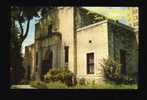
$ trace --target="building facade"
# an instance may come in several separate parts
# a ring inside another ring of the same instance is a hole
[[[32,44],[30,45],[25,47],[25,52],[24,61],[25,75],[25,79],[30,80],[34,80],[35,79],[34,75],[35,67],[34,63],[36,62],[34,61],[35,53],[34,55],[35,51],[34,44]]]
[[[102,63],[103,58],[108,58],[110,57],[119,60],[122,65],[122,74],[130,74],[130,75],[138,73],[138,58],[136,55],[137,51],[134,51],[137,47],[136,39],[134,35],[134,32],[132,28],[116,21],[106,19],[106,17],[102,15],[94,13],[89,13],[89,11],[83,8],[71,7],[58,7],[56,8],[50,9],[48,14],[44,17],[36,24],[34,50],[34,59],[33,57],[34,63],[33,68],[35,69],[32,75],[35,75],[35,80],[41,80],[46,73],[52,68],[64,67],[68,67],[69,70],[76,74],[77,78],[84,78],[88,80],[99,82],[104,80],[104,75],[103,70],[100,64]]]
[[[137,41],[138,43],[139,39],[139,34],[138,36],[139,32],[139,8],[137,7],[128,7],[128,17],[127,15],[128,20],[126,21],[128,21],[128,25],[134,28],[134,31],[136,35]]]

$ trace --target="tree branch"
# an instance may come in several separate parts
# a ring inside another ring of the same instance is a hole
[[[18,21],[20,28],[21,33],[20,36],[22,39],[24,31],[23,28],[21,20],[22,15],[21,17],[21,14],[22,10],[20,8],[18,15]]]
[[[28,34],[30,23],[30,19],[31,21],[30,17],[27,22],[27,26],[26,31],[22,38],[22,43],[24,41]]]
[[[18,20],[21,31],[21,35],[19,36],[23,37],[23,33],[24,33],[22,24],[20,20],[21,19]]]

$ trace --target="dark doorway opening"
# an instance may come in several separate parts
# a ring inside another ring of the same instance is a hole
[[[41,77],[42,80],[44,76],[49,70],[50,69],[52,68],[53,56],[53,52],[52,51],[48,51],[46,54],[46,55],[43,61],[42,62],[42,68],[41,72],[42,76],[41,74],[42,79]]]
[[[121,69],[121,74],[126,74],[126,51],[124,50],[120,50],[120,57]]]

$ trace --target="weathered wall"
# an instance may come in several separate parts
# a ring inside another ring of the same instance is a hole
[[[25,78],[29,79],[27,78],[32,79],[33,79],[34,75],[34,44],[33,44],[31,45],[30,45],[26,47],[25,48],[25,55],[24,62],[25,66],[24,64],[25,68]]]
[[[42,55],[43,60],[44,59],[47,53],[48,51],[49,53],[49,50],[53,52],[53,63],[52,67],[54,68],[59,66],[60,64],[60,60],[59,62],[60,55],[59,54],[61,41],[61,37],[58,33],[58,35],[55,35],[47,38],[42,41],[42,50],[43,48]]]
[[[103,79],[103,70],[100,64],[103,58],[108,58],[108,41],[107,22],[106,20],[101,22],[94,24],[96,25],[92,25],[78,29],[77,32],[77,71],[78,69],[77,75],[79,78],[82,77],[88,78],[90,80],[95,79],[99,81]],[[87,65],[86,54],[91,52],[94,52],[94,74],[87,74]],[[91,42],[93,43],[89,43],[89,40],[93,41]]]
[[[59,24],[59,30],[58,30],[62,35],[62,40],[61,55],[61,67],[64,67],[65,65],[64,59],[65,60],[64,54],[65,54],[64,50],[64,46],[69,46],[69,60],[68,65],[69,71],[70,69],[73,73],[74,71],[74,13],[73,9],[75,8],[72,7],[62,7],[64,8],[59,8],[58,14]]]
[[[120,49],[125,50],[127,52],[126,59],[126,68],[127,74],[134,74],[138,72],[138,56],[137,41],[135,37],[135,33],[128,27],[127,26],[112,22],[109,22],[109,35],[108,33],[109,37],[109,56],[113,58],[114,58],[120,62]]]
[[[59,7],[55,10],[51,11],[47,17],[42,19],[36,26],[35,39],[38,39],[39,36],[43,36],[47,35],[47,28],[48,24],[52,23],[53,25],[53,32],[59,32],[61,36],[58,40],[54,34],[53,37],[47,37],[49,38],[43,40],[41,44],[42,44],[42,46],[47,48],[48,46],[53,51],[53,55],[55,55],[53,58],[53,67],[64,67],[66,66],[65,61],[65,57],[64,46],[69,46],[69,57],[68,68],[74,73],[75,63],[77,61],[77,75],[79,77],[84,77],[89,79],[102,78],[103,78],[103,73],[102,68],[100,65],[102,59],[105,58],[112,57],[116,57],[116,59],[119,59],[119,50],[122,49],[129,51],[129,56],[127,57],[128,65],[127,69],[130,73],[137,72],[137,68],[136,66],[138,62],[138,56],[135,50],[136,50],[136,42],[134,39],[133,33],[132,33],[121,26],[114,25],[108,24],[106,20],[105,21],[101,21],[98,23],[92,24],[93,19],[92,15],[91,17],[86,16],[86,13],[80,12],[78,9],[76,13],[77,16],[74,16],[74,8],[72,7]],[[94,57],[95,73],[90,75],[87,75],[86,64],[86,54],[91,52],[94,52]],[[39,40],[35,40],[35,52],[38,52],[38,64],[36,67],[40,68],[39,67],[41,63],[41,59],[43,59],[47,50],[48,49],[41,49],[39,46]],[[77,32],[74,33],[75,24],[76,24],[78,26]],[[40,73],[40,69],[39,68],[37,74],[39,77]],[[76,40],[77,41],[74,41],[75,36],[74,38],[75,33],[77,36]],[[78,43],[77,44],[77,48],[75,48],[75,42]],[[74,22],[74,17],[76,17],[76,23],[75,23]],[[75,60],[76,55],[78,59],[75,61]],[[89,40],[93,41],[91,42],[93,43],[89,43]],[[76,54],[75,49],[77,49],[77,55]],[[36,62],[36,54],[34,58]],[[85,27],[83,27],[85,25],[89,25]],[[88,24],[91,23],[91,25]]]
[[[35,39],[37,39],[41,37],[45,37],[48,36],[48,25],[52,25],[52,32],[57,32],[58,30],[59,25],[58,20],[58,10],[56,9],[51,9],[47,11],[49,12],[45,15],[47,16],[42,17],[39,22],[35,25]]]

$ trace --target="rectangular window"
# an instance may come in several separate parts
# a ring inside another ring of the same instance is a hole
[[[126,51],[124,50],[120,50],[120,58],[121,68],[121,72],[122,74],[126,74]]]
[[[94,53],[88,53],[87,56],[87,74],[94,74]]]
[[[68,63],[68,58],[69,50],[69,46],[66,46],[64,47],[65,51],[65,63]]]

